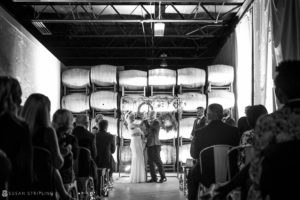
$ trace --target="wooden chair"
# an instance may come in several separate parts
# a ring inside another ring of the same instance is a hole
[[[224,183],[228,180],[227,157],[227,153],[230,148],[232,148],[232,146],[228,145],[214,145],[203,149],[200,153],[199,155],[200,165],[201,179],[202,177],[203,182],[199,184],[198,195],[198,199],[200,200],[204,198],[202,197],[207,195],[206,194],[208,191],[207,185]]]

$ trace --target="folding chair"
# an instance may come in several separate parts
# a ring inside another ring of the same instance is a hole
[[[214,184],[225,183],[228,179],[227,158],[227,154],[228,150],[233,146],[227,145],[214,145],[203,149],[200,153],[199,155],[200,165],[200,169],[202,181],[199,185],[198,194],[198,199],[201,200],[204,195],[205,197],[208,190],[208,186],[212,185],[210,184]]]
[[[254,155],[254,150],[252,145],[242,145],[231,148],[228,152],[228,156],[227,160],[228,166],[228,173],[229,181],[238,173],[240,169],[247,165],[252,159]],[[243,198],[243,192],[247,193],[246,192],[247,188],[244,188],[244,190],[240,188],[237,188],[228,194],[228,199],[237,200],[241,200],[239,199]],[[238,160],[241,155],[241,153],[243,153],[245,158],[245,162],[244,162],[242,167],[240,166],[238,166]],[[245,187],[247,186],[242,186]]]
[[[33,185],[33,189],[37,191],[42,191],[46,195],[34,195],[29,198],[34,199],[49,200],[56,199],[55,195],[56,195],[55,189],[54,178],[54,168],[52,164],[52,157],[50,151],[44,148],[35,146],[33,148],[33,153],[34,157],[33,162],[34,174],[35,172],[36,179]]]
[[[95,194],[95,190],[94,181],[91,175],[92,174],[91,169],[92,161],[91,154],[89,149],[83,147],[79,147],[79,153],[77,163],[77,168],[76,173],[77,173],[76,177],[78,184],[78,189],[79,199],[81,200],[85,200],[94,199],[96,195]]]

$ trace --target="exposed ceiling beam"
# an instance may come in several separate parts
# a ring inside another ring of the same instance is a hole
[[[50,48],[61,49],[81,49],[106,50],[151,50],[152,48],[152,47],[145,46],[139,47],[106,47],[88,46],[54,46]],[[163,49],[170,50],[189,50],[204,49],[208,48],[204,46],[196,47],[183,47],[177,46],[179,47],[153,47],[154,49],[158,49],[163,50]]]
[[[200,3],[210,3],[215,4],[222,3],[220,4],[227,3],[243,3],[244,0],[184,0],[186,1],[180,0],[13,0],[13,2],[32,3],[103,3],[128,3],[152,3],[156,2],[157,3],[159,2],[164,3],[168,3],[172,2],[172,3],[176,2],[183,3],[193,2]]]
[[[248,10],[254,1],[255,0],[245,0],[245,1],[241,7],[236,15],[238,18],[239,19],[241,19]]]
[[[57,35],[53,35],[50,37],[62,37],[79,38],[142,38],[147,37],[145,38],[150,38],[153,36],[151,35],[114,35],[71,35],[73,34],[67,35],[59,35],[55,34]],[[202,35],[196,34],[198,35],[165,35],[162,37],[160,38],[192,38],[197,39],[206,38],[210,38],[221,37],[221,35],[217,35],[209,34]]]
[[[36,20],[31,20],[32,23],[36,22],[51,23],[155,23],[159,22],[166,23],[197,23],[214,24],[218,24],[223,23],[223,20],[209,20],[191,19],[182,20],[164,19],[148,19],[144,20],[130,19],[114,19],[96,20],[98,19],[93,20],[75,19],[70,20],[50,19],[38,19]]]
[[[162,60],[162,58],[158,57],[108,57],[90,56],[82,57],[78,56],[76,57],[70,56],[72,57],[60,57],[64,60],[110,60],[114,59],[119,60]],[[216,57],[164,57],[165,60],[202,60],[209,59],[213,59]]]

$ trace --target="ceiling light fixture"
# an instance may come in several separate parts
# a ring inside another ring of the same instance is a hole
[[[164,36],[165,24],[161,22],[157,22],[159,23],[154,23],[154,36],[157,37],[162,37]],[[159,20],[161,20],[161,2],[159,2]]]

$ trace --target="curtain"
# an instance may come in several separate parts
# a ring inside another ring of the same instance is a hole
[[[252,104],[252,10],[249,10],[240,21],[236,27],[235,31],[236,35],[236,62],[235,73],[236,105],[236,109],[237,107],[236,113],[238,118],[245,115],[244,113],[245,107]]]
[[[237,62],[236,55],[236,35],[234,31],[227,39],[227,40],[219,52],[213,63],[214,64],[223,64],[233,66],[235,69],[236,67],[236,60]],[[237,111],[236,107],[236,103],[235,101],[235,106],[232,111],[233,115],[233,118],[238,119]],[[235,81],[234,79],[234,84],[233,88],[235,95],[236,93],[236,89],[235,91],[236,86]],[[236,78],[236,73],[235,76]]]
[[[296,59],[300,60],[300,0],[272,0],[270,5],[271,9],[272,17],[272,29],[275,49],[276,61],[277,65],[282,60]]]
[[[236,40],[235,33],[232,33],[228,38],[226,42],[219,52],[213,63],[216,64],[223,64],[233,66],[235,67],[236,65]]]
[[[271,0],[255,0],[253,4],[253,44],[254,52],[253,50],[254,74],[254,104],[262,104],[267,108],[268,112],[272,112],[274,107],[274,103],[273,102],[274,98],[273,91],[273,79],[274,65],[272,61],[273,59],[273,46],[271,30],[271,14],[270,10]]]

